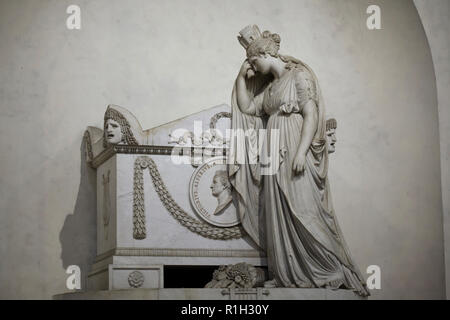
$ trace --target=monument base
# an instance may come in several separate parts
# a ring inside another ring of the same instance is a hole
[[[264,288],[242,289],[222,289],[188,288],[162,288],[158,289],[135,289],[115,290],[76,292],[53,295],[54,300],[362,300],[367,299],[356,295],[353,291],[347,290],[312,289],[290,288]]]

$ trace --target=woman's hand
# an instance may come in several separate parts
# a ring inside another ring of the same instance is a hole
[[[253,68],[249,62],[247,58],[243,63],[239,72],[239,74],[238,76],[244,79],[247,77],[248,78],[249,78],[255,74]]]
[[[302,173],[305,169],[306,163],[306,156],[302,153],[297,153],[295,157],[294,156],[293,167],[294,174],[298,174]]]

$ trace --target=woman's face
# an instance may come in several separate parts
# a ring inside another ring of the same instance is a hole
[[[115,144],[119,144],[122,140],[122,134],[121,129],[119,123],[114,120],[110,119],[108,119],[106,123],[105,130],[105,137],[108,143]]]
[[[267,74],[270,72],[271,64],[269,60],[268,55],[256,55],[258,56],[253,56],[249,58],[249,62],[256,71],[261,73],[263,74]]]

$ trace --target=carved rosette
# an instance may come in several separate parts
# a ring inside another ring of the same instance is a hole
[[[134,271],[130,273],[128,277],[128,282],[131,288],[138,288],[142,286],[144,282],[145,279],[143,274],[141,272],[137,271]]]

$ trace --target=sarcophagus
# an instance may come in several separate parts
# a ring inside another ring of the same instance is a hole
[[[230,126],[230,107],[221,105],[149,130],[142,130],[136,118],[125,109],[117,106],[109,106],[105,116],[104,129],[89,127],[85,134],[87,162],[97,171],[97,256],[88,280],[89,289],[164,288],[164,272],[178,273],[179,277],[171,276],[172,285],[183,287],[182,283],[176,284],[177,279],[199,275],[195,270],[213,270],[219,266],[244,262],[256,266],[266,266],[266,259],[264,254],[243,231],[231,192],[225,165],[228,143],[227,130]],[[211,279],[211,272],[204,278]]]

